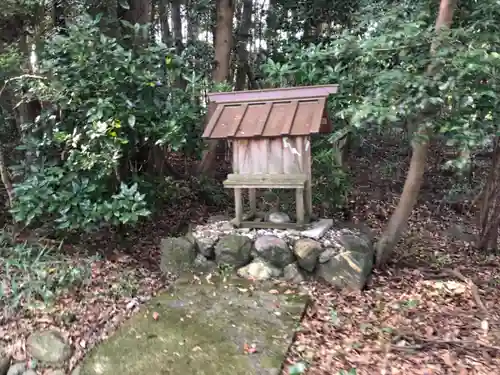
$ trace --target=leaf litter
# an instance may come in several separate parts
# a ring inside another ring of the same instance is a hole
[[[450,226],[458,224],[475,231],[473,211],[458,214],[455,209],[442,203],[450,184],[439,172],[431,170],[439,157],[439,145],[428,163],[431,167],[416,207],[409,222],[407,233],[397,246],[393,263],[383,272],[375,271],[365,292],[338,290],[320,283],[309,283],[308,289],[313,301],[292,344],[283,374],[296,374],[297,364],[307,364],[308,369],[301,372],[309,375],[344,374],[413,374],[417,375],[468,374],[486,375],[500,373],[500,312],[497,308],[500,303],[500,272],[497,255],[476,252],[469,242],[452,238],[447,234]],[[378,155],[356,155],[355,182],[356,189],[350,199],[355,202],[353,218],[369,225],[375,233],[380,233],[397,201],[404,181],[408,160],[404,156],[397,167],[402,169],[399,180],[382,176],[380,166],[373,168],[373,160],[388,161],[401,150],[397,145],[392,149],[385,144],[377,150]]]
[[[361,292],[341,290],[316,282],[305,283],[304,287],[312,297],[312,301],[296,334],[283,368],[283,374],[335,375],[399,374],[411,375],[466,374],[488,375],[500,372],[500,316],[496,307],[500,305],[500,272],[496,256],[474,252],[470,243],[450,238],[446,230],[454,223],[474,229],[473,217],[468,214],[457,215],[456,211],[442,203],[447,182],[432,168],[434,162],[431,158],[428,178],[433,180],[425,184],[418,204],[409,223],[408,231],[396,250],[394,262],[385,272],[374,272],[366,290]],[[18,315],[0,316],[0,332],[2,339],[15,361],[32,362],[26,351],[26,339],[33,330],[56,328],[75,349],[65,370],[71,371],[94,346],[111,335],[120,324],[172,281],[174,276],[162,276],[159,270],[159,239],[171,234],[171,228],[178,227],[178,212],[190,212],[190,220],[202,221],[210,212],[210,207],[199,207],[193,202],[189,209],[173,209],[163,218],[136,228],[125,236],[107,232],[79,244],[76,248],[95,248],[103,257],[92,264],[92,274],[88,283],[59,297],[53,305],[44,309],[23,310]],[[400,146],[383,144],[370,155],[363,151],[353,156],[352,170],[356,189],[349,197],[353,204],[352,220],[365,223],[378,234],[388,219],[404,183],[408,159],[405,154],[399,160],[397,177],[383,175],[381,165],[399,152]],[[247,343],[243,350],[249,354],[258,349]],[[39,367],[37,371],[41,375],[49,371]],[[152,320],[162,318],[152,312]],[[74,251],[76,258],[82,253]]]

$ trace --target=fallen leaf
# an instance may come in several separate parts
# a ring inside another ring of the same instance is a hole
[[[157,312],[153,312],[152,316],[154,320],[158,320],[159,316],[159,313]]]
[[[138,301],[136,299],[132,299],[126,306],[126,307],[127,310],[131,310],[137,306],[138,306]]]
[[[484,335],[487,335],[489,329],[489,325],[487,320],[483,320],[481,323],[481,328],[483,331]]]
[[[256,352],[256,344],[254,344],[248,345],[246,342],[244,345],[244,353],[247,354],[252,354]]]
[[[450,352],[448,351],[446,351],[442,356],[443,362],[449,367],[453,369],[455,367],[454,365],[454,361],[452,357]]]

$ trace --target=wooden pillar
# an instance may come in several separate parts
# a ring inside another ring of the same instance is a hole
[[[311,165],[312,161],[311,152],[311,140],[308,136],[305,143],[304,152],[304,169],[306,173],[307,179],[305,186],[305,199],[306,203],[305,204],[306,214],[310,219],[312,216],[313,207],[312,202],[312,174]]]
[[[312,189],[311,182],[308,177],[305,183],[304,196],[303,194],[305,216],[309,219],[312,215]]]
[[[254,188],[250,188],[249,191],[249,198],[250,212],[250,216],[253,217],[256,215],[256,206],[257,208],[256,199],[256,189]]]
[[[297,188],[296,191],[296,208],[297,224],[302,225],[303,225],[305,221],[304,202],[304,188]]]
[[[243,207],[242,196],[242,192],[241,188],[234,188],[235,209],[235,218],[234,222],[235,226],[240,226],[243,219]]]

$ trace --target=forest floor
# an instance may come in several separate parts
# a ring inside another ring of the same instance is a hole
[[[309,375],[360,374],[481,374],[488,375],[500,372],[500,278],[498,256],[478,253],[468,241],[475,230],[474,213],[465,211],[464,196],[454,197],[460,204],[450,204],[449,190],[459,190],[437,167],[442,157],[437,146],[431,158],[423,190],[404,239],[398,244],[393,261],[386,271],[374,273],[366,291],[360,292],[339,291],[319,283],[311,283],[307,287],[311,293],[312,301],[289,352],[283,374],[291,373],[296,363],[307,364]],[[36,329],[58,328],[75,349],[67,370],[73,369],[88,351],[108,336],[126,319],[138,310],[142,304],[164,288],[172,280],[161,275],[159,268],[159,240],[168,235],[178,221],[178,212],[189,212],[193,221],[202,222],[211,211],[192,202],[191,207],[166,211],[162,217],[119,236],[108,232],[77,244],[63,246],[66,253],[72,253],[77,264],[83,252],[93,247],[101,257],[92,263],[92,273],[87,283],[60,296],[52,306],[44,309],[22,309],[0,315],[0,337],[15,360],[27,361],[26,338]],[[401,192],[410,158],[397,144],[383,144],[373,141],[378,147],[364,148],[351,158],[350,167],[353,175],[352,220],[367,223],[377,235],[385,224]]]

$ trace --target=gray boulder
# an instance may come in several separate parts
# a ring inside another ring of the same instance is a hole
[[[278,268],[274,266],[262,259],[256,259],[251,263],[238,269],[236,274],[239,276],[247,279],[252,278],[256,280],[266,280],[277,277],[281,276],[282,271]]]
[[[27,341],[28,352],[36,359],[45,363],[56,364],[60,364],[69,359],[72,354],[72,349],[65,341],[63,337],[57,331],[39,331],[41,332],[36,332],[30,335]]]
[[[186,236],[187,239],[195,244],[199,253],[200,253],[207,258],[213,259],[214,253],[214,247],[218,239],[217,234],[207,230],[208,231],[198,232],[192,233]]]
[[[231,234],[223,237],[219,240],[215,247],[215,260],[218,265],[223,265],[235,267],[241,267],[247,265],[251,260],[252,242],[249,237]]]
[[[365,234],[360,232],[356,233],[352,232],[348,232],[340,234],[339,240],[340,244],[346,249],[350,251],[359,251],[364,252],[368,248],[372,248],[372,242],[369,237]]]
[[[50,371],[45,374],[47,375],[66,375],[65,371],[60,369],[55,369],[51,370],[48,370]]]
[[[324,280],[332,285],[360,290],[364,287],[371,272],[373,267],[374,251],[372,244],[364,235],[347,234],[341,236],[340,240],[344,248],[325,262],[318,265],[316,272],[317,277]]]
[[[303,238],[296,241],[294,245],[294,252],[297,259],[298,263],[303,269],[307,271],[312,272],[316,266],[318,259],[319,254],[322,252],[322,247],[320,243],[312,239],[307,238]]]
[[[257,238],[254,243],[254,256],[265,260],[269,262],[273,265],[279,268],[283,268],[285,267],[294,261],[294,256],[285,240],[272,235],[265,235]]]
[[[213,271],[217,266],[215,262],[209,260],[204,256],[202,254],[198,254],[195,259],[194,263],[194,267],[195,271],[202,272],[208,272],[206,273]]]
[[[9,369],[11,360],[11,356],[7,354],[4,350],[4,348],[0,346],[0,375],[6,375]]]
[[[319,255],[318,260],[319,263],[325,263],[339,253],[339,250],[337,249],[331,248],[327,248]]]
[[[300,268],[297,263],[293,263],[286,266],[283,271],[283,279],[286,281],[293,283],[297,283],[297,284],[305,280],[305,278]]]
[[[271,222],[272,223],[287,223],[291,222],[291,219],[288,214],[287,214],[283,212],[271,212],[267,217],[267,221]]]
[[[36,359],[45,363],[56,364],[60,364],[69,359],[72,354],[72,349],[65,341],[63,337],[57,331],[39,331],[41,332],[36,332],[30,335],[27,341],[27,347],[30,354]]]
[[[7,375],[23,375],[26,370],[26,363],[24,362],[18,362],[11,365],[7,372]]]
[[[208,258],[213,258],[214,256],[214,247],[216,243],[218,238],[210,237],[195,237],[199,252],[204,256]]]
[[[169,237],[161,240],[161,260],[160,267],[163,273],[176,273],[188,270],[192,268],[196,255],[196,249],[194,243],[186,238]]]

